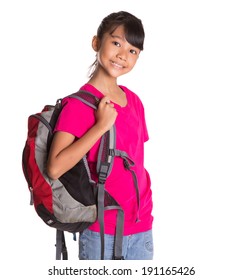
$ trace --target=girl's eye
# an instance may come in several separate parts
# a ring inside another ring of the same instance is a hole
[[[121,46],[119,42],[115,41],[112,43],[116,46],[120,47]]]
[[[133,49],[132,50],[131,48],[130,53],[135,54],[137,54],[137,51]]]

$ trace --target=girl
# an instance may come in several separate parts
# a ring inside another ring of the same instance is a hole
[[[92,70],[89,81],[80,88],[92,93],[101,99],[98,109],[95,113],[80,101],[73,98],[64,98],[63,103],[64,107],[56,125],[54,138],[50,150],[47,167],[49,178],[56,179],[75,165],[86,153],[91,172],[94,178],[96,170],[97,154],[101,136],[115,124],[116,128],[116,145],[117,149],[125,151],[135,163],[133,169],[136,173],[139,189],[140,203],[138,208],[137,195],[132,176],[124,167],[122,159],[116,157],[114,163],[111,174],[107,179],[105,186],[107,190],[118,202],[124,211],[125,221],[124,225],[123,258],[127,260],[144,260],[153,258],[152,218],[152,196],[149,175],[144,166],[144,142],[148,140],[148,134],[145,121],[144,108],[138,96],[126,87],[117,84],[118,77],[131,71],[135,65],[140,53],[143,49],[144,33],[142,22],[133,15],[123,11],[113,13],[104,18],[97,31],[97,35],[93,37],[92,47],[96,54],[96,59],[92,66]],[[100,259],[100,229],[97,221],[80,235],[79,244],[79,259],[91,260]],[[117,210],[105,211],[105,254],[104,259],[112,259]],[[139,215],[139,221],[136,220]]]

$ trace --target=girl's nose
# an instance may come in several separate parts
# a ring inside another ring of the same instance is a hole
[[[126,61],[126,55],[124,51],[119,51],[117,55],[118,58],[124,61]]]

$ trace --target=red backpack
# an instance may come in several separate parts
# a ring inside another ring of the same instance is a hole
[[[116,201],[105,189],[105,183],[107,178],[111,171],[114,157],[119,156],[123,158],[126,169],[131,171],[137,192],[137,198],[139,203],[137,181],[133,170],[130,169],[133,163],[125,152],[117,150],[115,146],[115,125],[103,135],[99,149],[97,165],[98,182],[94,181],[91,176],[87,160],[85,156],[71,169],[56,180],[51,180],[46,173],[46,166],[48,153],[53,136],[53,131],[57,120],[62,108],[62,104],[61,99],[58,99],[55,106],[50,105],[46,105],[40,113],[30,115],[28,119],[28,128],[27,139],[23,150],[22,159],[22,165],[23,171],[31,196],[31,204],[33,204],[37,213],[44,222],[49,226],[57,229],[56,242],[56,259],[67,259],[68,257],[65,242],[64,232],[67,231],[72,233],[81,232],[98,219],[100,224],[101,246],[100,259],[104,259],[104,210],[117,209],[118,211],[114,252],[114,259],[123,259],[122,254],[122,241],[123,235],[124,213],[120,206]],[[100,99],[90,93],[85,91],[79,91],[75,93],[68,96],[75,98],[96,110]]]

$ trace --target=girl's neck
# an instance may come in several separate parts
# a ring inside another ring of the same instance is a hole
[[[93,77],[87,82],[92,85],[100,91],[105,95],[113,94],[115,92],[120,89],[117,83],[117,78],[115,78],[108,76],[102,75],[98,75],[97,73],[93,75]]]
[[[104,96],[108,96],[111,101],[117,104],[122,107],[124,107],[127,105],[127,101],[126,96],[122,89],[118,86],[117,81],[118,80],[113,78],[111,79],[106,79],[102,77],[102,78],[99,77],[94,75],[88,82],[88,84],[90,84],[100,91]]]

